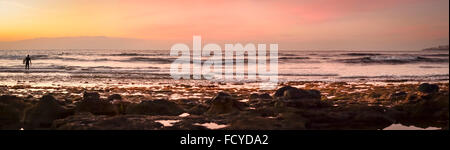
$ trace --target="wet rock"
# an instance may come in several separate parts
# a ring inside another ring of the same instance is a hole
[[[407,103],[399,105],[392,107],[397,111],[403,112],[402,115],[395,116],[399,120],[408,121],[417,121],[421,122],[428,121],[434,121],[432,122],[441,121],[448,122],[449,114],[449,96],[447,91],[446,93],[432,94],[427,96],[427,99],[423,99],[422,96],[413,103]]]
[[[382,129],[392,124],[395,120],[391,117],[385,113],[384,107],[379,107],[363,105],[358,104],[356,105],[351,105],[340,108],[326,109],[320,109],[302,110],[301,115],[309,120],[307,127],[308,129],[321,130],[373,130]]]
[[[197,115],[201,115],[207,111],[208,109],[208,107],[204,105],[197,105],[193,107],[188,110],[189,115],[190,114]]]
[[[261,99],[267,100],[268,99],[273,99],[273,97],[266,93],[262,93],[264,94],[260,94],[259,97]]]
[[[252,110],[249,110],[248,112],[253,115],[265,117],[271,117],[276,116],[276,112],[274,108],[272,107],[266,106],[262,106],[264,107],[258,107]]]
[[[321,95],[320,91],[316,90],[308,90],[298,89],[294,87],[288,86],[286,86],[279,89],[275,92],[274,97],[290,100],[303,100],[320,101],[321,97]]]
[[[418,88],[419,91],[425,93],[434,93],[439,91],[439,86],[435,84],[423,83],[424,84],[420,84]]]
[[[107,116],[96,116],[89,113],[82,113],[75,115],[62,119],[56,120],[53,122],[52,129],[61,130],[156,130],[161,128],[162,124],[153,121],[156,120],[150,116],[138,115],[131,115],[111,116],[113,117]]]
[[[298,89],[290,86],[285,86],[281,88],[280,88],[277,90],[276,91],[274,95],[274,97],[280,97],[284,96],[285,91],[292,89],[294,89],[292,90]]]
[[[289,86],[285,86],[277,90],[274,95],[278,100],[275,104],[275,107],[280,108],[287,107],[285,106],[294,107],[320,107],[325,106],[327,105],[322,104],[320,91],[316,90],[310,90],[298,89],[294,87]]]
[[[149,101],[144,101],[138,104],[130,105],[128,109],[127,110],[127,114],[135,114],[154,115],[161,115],[176,116],[181,114],[184,112],[183,108],[182,108],[175,103],[170,101],[164,100],[153,100]]]
[[[23,110],[24,110],[28,107],[30,107],[30,104],[26,103],[21,99],[15,96],[14,96],[2,95],[4,96],[0,96],[0,130],[17,130],[21,128],[21,121],[23,114]]]
[[[0,103],[0,129],[3,130],[16,130],[20,128],[21,113],[19,109],[18,109],[2,103]]]
[[[226,114],[240,112],[238,111],[243,110],[243,104],[242,104],[237,101],[230,95],[226,93],[220,92],[208,102],[211,105],[206,113],[209,114]]]
[[[118,100],[122,100],[122,99],[121,95],[117,94],[113,94],[109,96],[108,96],[107,100],[110,101]]]
[[[375,92],[371,92],[369,95],[370,98],[379,98],[383,95],[382,94]]]
[[[100,97],[99,93],[95,92],[90,92],[84,91],[83,96],[83,100],[99,100],[100,98]]]
[[[253,93],[249,96],[249,100],[255,100],[259,98],[259,94],[255,93]]]
[[[25,125],[26,125],[25,129],[42,129],[49,128],[54,120],[64,118],[66,117],[74,114],[73,110],[67,109],[60,105],[54,97],[50,95],[44,95],[37,104],[38,105],[34,106],[27,111],[24,120]]]
[[[116,110],[117,110],[119,114],[126,114],[127,110],[132,103],[127,101],[117,100],[115,100],[111,102],[116,108]]]
[[[95,92],[91,93],[84,92],[83,96],[83,100],[77,103],[76,106],[76,111],[79,112],[88,112],[92,113],[96,115],[117,115],[118,113],[118,111],[116,107],[108,101],[105,100],[101,100],[98,93]]]
[[[242,116],[237,118],[231,122],[231,125],[226,129],[237,130],[268,130],[281,129],[282,125],[280,122],[273,119],[266,118],[262,117],[253,117],[255,116],[248,117]]]
[[[260,94],[254,93],[249,96],[249,100],[259,100],[257,99],[268,100],[273,99],[273,97],[266,93]]]
[[[408,95],[406,92],[400,91],[402,92],[397,92],[390,95],[389,98],[389,99],[394,101],[405,100]]]

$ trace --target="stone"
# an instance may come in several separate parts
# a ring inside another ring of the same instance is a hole
[[[243,110],[243,105],[241,104],[237,101],[230,95],[226,93],[220,92],[218,94],[209,101],[210,106],[207,112],[205,113],[210,114],[226,114],[240,112],[238,111]]]
[[[22,115],[23,117],[24,110],[31,106],[32,105],[26,102],[22,99],[15,96],[3,95],[1,96],[0,97],[0,130],[16,130],[20,129],[21,125]]]
[[[96,115],[116,115],[119,113],[117,109],[113,104],[108,101],[104,100],[101,100],[99,94],[95,92],[91,93],[84,92],[83,96],[83,100],[82,100],[76,104],[76,106],[75,110],[78,112],[88,112],[92,113]]]
[[[105,115],[97,116],[93,115],[89,113],[79,113],[81,114],[74,115],[63,119],[55,120],[52,126],[52,129],[59,130],[156,130],[162,128],[163,126],[162,124],[154,121],[155,119],[150,116],[138,115],[131,115],[109,116],[103,116]]]
[[[286,86],[279,89],[275,92],[274,97],[290,100],[319,100],[319,102],[321,98],[321,94],[320,91],[316,90],[308,90],[298,89],[294,87],[288,86]]]
[[[253,93],[249,96],[249,100],[254,100],[259,99],[259,94],[255,93]]]
[[[197,105],[193,107],[188,110],[189,115],[190,114],[197,115],[201,115],[207,111],[208,111],[208,107],[204,105]]]
[[[127,114],[134,114],[153,115],[160,115],[177,116],[185,112],[184,109],[179,106],[175,103],[170,101],[164,100],[150,100],[148,101],[142,101],[142,102],[138,104],[130,105],[127,109]]]
[[[99,93],[95,92],[90,92],[84,91],[83,94],[83,100],[99,100],[100,98],[100,97]]]
[[[277,90],[274,95],[278,100],[275,104],[274,104],[276,108],[282,108],[287,106],[290,107],[318,107],[327,106],[323,104],[322,105],[320,91],[316,90],[310,90],[298,89],[294,87],[289,86],[285,86]]]
[[[419,91],[423,93],[434,93],[439,92],[439,86],[435,84],[423,83],[424,84],[420,84],[418,88]]]
[[[56,99],[53,96],[49,95],[44,95],[36,105],[29,109],[26,113],[26,115],[24,121],[26,127],[24,128],[29,129],[42,129],[49,128],[54,120],[64,118],[68,116],[75,114],[72,110],[66,109],[58,103]]]
[[[113,94],[109,96],[108,96],[107,100],[110,101],[118,100],[122,100],[122,99],[121,95],[117,94]]]
[[[405,100],[408,95],[406,92],[400,91],[402,92],[398,92],[392,93],[389,97],[389,99],[394,101]]]
[[[273,97],[266,93],[262,93],[264,94],[260,94],[259,97],[261,99],[266,100],[273,99]]]

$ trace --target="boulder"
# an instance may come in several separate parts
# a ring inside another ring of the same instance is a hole
[[[253,93],[249,96],[249,100],[254,100],[259,99],[259,94],[255,93]]]
[[[288,86],[286,86],[279,89],[275,92],[274,97],[283,99],[292,100],[305,100],[320,101],[321,97],[321,95],[320,91],[316,90],[310,90],[298,89],[294,87]]]
[[[56,99],[52,96],[50,95],[46,95],[42,97],[38,103],[27,111],[24,120],[26,130],[27,129],[38,129],[49,128],[54,120],[64,118],[68,116],[75,114],[72,110],[66,109],[58,103]]]
[[[176,116],[181,114],[185,112],[184,111],[183,108],[182,108],[175,103],[170,101],[164,100],[151,100],[149,101],[142,101],[141,103],[137,104],[130,105],[127,109],[127,114],[134,114],[153,115],[161,115]]]
[[[389,97],[389,99],[394,101],[405,100],[408,95],[406,92],[400,91],[402,92],[398,92],[392,93]]]
[[[194,115],[201,115],[207,111],[208,109],[208,107],[204,105],[197,105],[193,107],[188,110],[188,113]]]
[[[122,100],[122,99],[121,95],[117,94],[113,94],[109,96],[108,96],[107,100],[110,101],[118,100]]]
[[[420,98],[413,103],[407,103],[399,105],[397,105],[392,108],[397,111],[404,112],[402,116],[396,116],[398,120],[409,120],[432,121],[444,121],[448,122],[449,114],[449,97],[448,93],[443,93],[441,94],[431,95],[426,98],[428,99],[423,99],[423,97]]]
[[[96,115],[114,115],[118,114],[118,111],[116,107],[108,101],[104,100],[101,100],[99,94],[95,92],[91,93],[84,92],[83,96],[83,100],[77,103],[75,108],[77,112],[89,112]]]
[[[222,92],[219,92],[217,95],[207,102],[211,105],[206,113],[209,114],[226,114],[238,112],[241,110],[243,110],[243,105],[237,101],[230,95],[226,93]]]
[[[89,113],[79,113],[81,114],[74,115],[63,119],[55,120],[52,126],[52,129],[59,130],[156,130],[162,128],[163,126],[162,124],[154,121],[155,119],[149,116],[139,115],[131,115],[109,116],[103,116],[105,115],[97,116],[93,115]]]
[[[31,104],[26,103],[24,100],[15,96],[3,95],[4,96],[0,96],[0,130],[16,130],[20,129],[21,125],[21,120],[25,109],[31,106]]]
[[[5,105],[7,104],[0,103],[0,130],[16,130],[20,128],[21,113],[19,109],[12,107],[9,105]]]
[[[259,97],[261,99],[268,100],[269,99],[273,99],[272,96],[268,95],[270,94],[264,93],[262,94],[260,94]]]
[[[420,84],[418,88],[419,91],[423,93],[435,93],[439,91],[439,86],[435,84],[423,83],[424,84]]]
[[[274,97],[278,99],[279,100],[275,103],[275,107],[280,108],[287,106],[292,107],[311,107],[322,106],[321,99],[321,95],[320,91],[316,90],[310,90],[298,89],[294,87],[288,86],[286,86],[279,89],[275,92]]]
[[[256,100],[260,99],[265,100],[273,99],[272,96],[268,95],[270,94],[265,93],[261,94],[254,93],[249,96],[249,100]]]
[[[90,92],[84,91],[83,94],[83,100],[99,100],[100,98],[100,97],[99,93],[95,92]]]

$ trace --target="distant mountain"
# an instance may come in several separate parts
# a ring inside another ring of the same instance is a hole
[[[423,49],[425,51],[449,51],[449,45],[439,45],[441,46],[429,48]]]
[[[166,46],[158,45],[154,41],[138,39],[124,38],[115,38],[99,36],[95,36],[93,37],[72,37],[50,38],[40,38],[25,40],[9,42],[0,42],[0,49],[147,49],[170,48]]]

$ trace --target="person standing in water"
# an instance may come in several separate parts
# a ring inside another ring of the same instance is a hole
[[[23,62],[25,65],[25,69],[28,70],[29,70],[29,67],[31,63],[31,59],[29,55],[27,55],[27,56],[23,61]]]

